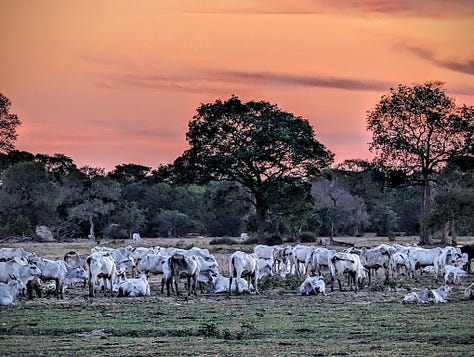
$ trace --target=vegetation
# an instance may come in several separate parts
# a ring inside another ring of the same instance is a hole
[[[122,239],[137,231],[144,237],[208,236],[235,237],[246,231],[250,236],[249,242],[317,241],[320,236],[362,236],[367,233],[389,236],[416,234],[422,231],[448,244],[449,235],[454,243],[457,236],[473,234],[472,208],[474,183],[473,107],[457,107],[438,82],[429,82],[415,87],[400,86],[391,90],[368,116],[368,128],[374,132],[371,147],[378,156],[373,162],[354,159],[329,168],[333,156],[314,136],[314,132],[307,120],[282,111],[277,106],[263,101],[242,103],[238,97],[201,105],[190,124],[187,138],[191,147],[171,165],[162,165],[155,169],[131,163],[118,165],[108,174],[102,168],[77,167],[72,159],[63,154],[48,155],[12,150],[18,118],[9,112],[10,101],[1,95],[0,127],[9,128],[9,136],[0,131],[0,236],[32,236],[37,225],[49,225],[57,239],[98,238]],[[426,235],[422,235],[422,243],[427,243]],[[423,205],[417,197],[423,197]]]
[[[272,201],[279,201],[281,188],[295,187],[304,188],[299,183],[313,175],[320,169],[326,167],[332,162],[333,154],[315,139],[313,130],[307,120],[282,111],[276,106],[264,101],[242,103],[239,98],[233,96],[225,102],[218,100],[210,104],[203,104],[197,110],[197,114],[189,124],[189,129],[186,137],[191,147],[176,162],[191,174],[191,179],[205,181],[213,180],[222,181],[237,181],[248,193],[252,204],[255,208],[258,237],[261,241],[264,237],[265,220]],[[291,194],[283,197],[292,198]]]
[[[379,104],[369,112],[367,119],[367,127],[373,135],[370,147],[377,155],[377,159],[394,170],[399,170],[410,178],[412,183],[417,182],[421,185],[420,238],[420,244],[430,243],[430,235],[428,221],[432,196],[432,181],[437,171],[446,165],[449,160],[456,157],[472,154],[472,142],[474,134],[474,107],[456,107],[454,98],[449,97],[443,89],[441,82],[428,82],[421,85],[408,86],[400,85],[383,96]]]
[[[0,92],[0,153],[5,153],[11,151],[14,147],[14,143],[17,138],[16,128],[20,125],[21,122],[16,114],[10,113],[11,101]]]

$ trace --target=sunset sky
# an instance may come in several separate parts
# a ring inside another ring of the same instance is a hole
[[[46,154],[62,153],[72,158],[78,166],[88,165],[109,170],[120,164],[133,163],[156,167],[160,164],[172,163],[187,147],[185,136],[188,124],[200,104],[228,98],[233,94],[244,100],[265,100],[310,121],[315,130],[317,139],[336,154],[336,162],[354,158],[369,158],[368,145],[371,135],[366,129],[366,114],[392,86],[435,80],[444,81],[448,94],[456,98],[456,104],[474,105],[474,1],[351,0],[345,1],[315,0],[234,0],[80,0],[0,0],[0,91],[12,101],[12,112],[18,114],[23,124],[18,129],[17,149]]]

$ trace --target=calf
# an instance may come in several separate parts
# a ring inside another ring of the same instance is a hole
[[[225,277],[218,273],[212,280],[211,285],[210,292],[216,294],[214,293],[218,293],[229,292],[229,278]],[[240,278],[234,279],[231,286],[232,292],[243,293],[247,293],[250,291],[249,288],[248,283],[245,279]],[[238,285],[237,283],[238,280]]]
[[[455,284],[459,282],[461,277],[464,277],[467,273],[467,272],[460,268],[455,266],[450,265],[446,265],[444,269],[445,272],[444,277],[445,284],[448,284],[450,276],[452,275],[453,277],[453,283]]]
[[[255,254],[249,254],[239,251],[235,251],[229,258],[229,276],[230,274],[229,283],[229,294],[233,293],[232,292],[232,285],[233,279],[237,279],[236,280],[237,291],[239,291],[238,284],[239,278],[243,278],[246,279],[249,287],[250,287],[251,283],[255,289],[256,294],[259,294],[257,282],[258,282],[259,274],[258,260]]]

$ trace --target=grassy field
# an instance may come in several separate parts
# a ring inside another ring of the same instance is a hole
[[[68,289],[64,300],[48,297],[27,301],[23,299],[17,306],[0,307],[0,355],[57,356],[73,355],[128,356],[155,355],[200,356],[275,356],[286,355],[329,356],[472,356],[474,352],[474,301],[463,300],[463,288],[474,281],[474,275],[470,275],[459,285],[454,286],[447,304],[420,306],[407,306],[400,303],[404,295],[412,289],[423,289],[433,285],[431,277],[425,275],[416,282],[397,281],[392,287],[383,286],[381,273],[378,280],[357,293],[336,291],[324,296],[302,296],[297,293],[301,281],[293,277],[285,279],[274,277],[261,284],[261,296],[249,295],[236,296],[203,294],[196,297],[167,297],[159,293],[159,281],[155,277],[151,281],[152,296],[144,298],[120,298],[100,295],[92,299],[88,297],[86,289],[81,287]],[[254,246],[209,246],[209,239],[185,240],[145,240],[143,245],[169,245],[187,247],[194,245],[209,248],[219,261],[221,273],[227,274],[227,255],[236,250],[252,250]],[[90,242],[71,243],[5,243],[0,246],[12,247],[20,245],[45,257],[60,258],[68,251],[88,252],[94,244]],[[130,242],[115,242],[115,246],[126,246]]]

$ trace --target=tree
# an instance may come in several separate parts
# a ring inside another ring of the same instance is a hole
[[[427,223],[431,200],[431,182],[433,173],[442,168],[451,157],[473,152],[472,148],[474,128],[474,107],[456,107],[454,99],[446,94],[441,82],[428,82],[411,86],[400,85],[396,88],[391,88],[389,93],[384,95],[374,109],[368,112],[367,121],[367,127],[372,133],[372,141],[369,149],[376,154],[376,159],[396,170],[401,170],[411,176],[415,182],[420,183],[422,187],[420,222],[420,244],[429,243],[431,239]]]
[[[43,164],[46,169],[55,176],[56,179],[59,180],[63,177],[76,170],[77,170],[77,166],[71,158],[63,154],[56,153],[52,156],[45,154],[35,154],[35,160]]]
[[[14,149],[14,143],[17,138],[16,127],[21,124],[21,123],[17,115],[10,113],[11,101],[0,92],[0,153],[7,153]]]
[[[31,230],[37,225],[46,225],[55,224],[57,217],[56,210],[61,201],[60,191],[59,186],[53,176],[47,172],[42,164],[32,161],[26,161],[24,162],[19,162],[10,167],[2,176],[2,183],[0,191],[0,218],[3,226],[9,223],[21,221],[30,223],[23,226],[31,228],[24,232]]]
[[[147,176],[150,172],[151,168],[146,166],[135,164],[124,164],[120,165],[117,165],[113,171],[108,174],[109,177],[113,179],[118,181],[123,184],[127,184],[134,183],[145,180]]]
[[[187,176],[190,172],[201,181],[238,181],[251,195],[257,218],[258,238],[263,242],[265,218],[274,195],[278,193],[278,186],[284,181],[306,179],[331,163],[334,155],[315,139],[313,129],[307,120],[281,110],[276,106],[264,101],[242,103],[238,97],[233,96],[226,101],[217,100],[213,103],[203,104],[197,109],[197,113],[189,124],[189,129],[186,136],[191,148],[175,161],[175,169]]]
[[[326,217],[327,230],[329,234],[331,243],[333,242],[333,238],[337,233],[341,231],[346,234],[350,232],[354,235],[358,235],[361,227],[367,223],[367,215],[364,201],[359,197],[353,195],[344,188],[336,172],[332,172],[330,177],[326,178],[322,178],[317,181],[313,182],[312,192],[316,197],[316,207],[319,208]]]
[[[84,167],[79,170],[73,172],[65,177],[62,188],[68,208],[68,215],[70,220],[82,223],[87,222],[89,226],[89,239],[95,239],[95,225],[96,220],[112,212],[116,208],[116,203],[120,196],[120,187],[118,183],[105,176],[103,170],[89,167]]]

